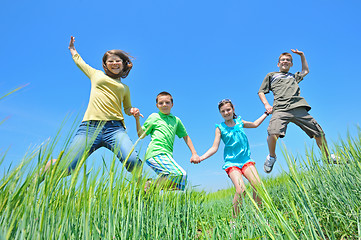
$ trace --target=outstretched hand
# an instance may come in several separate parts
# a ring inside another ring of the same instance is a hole
[[[75,39],[72,35],[71,37],[71,41],[70,39],[69,47],[68,47],[70,51],[72,56],[75,56],[73,55],[77,54],[77,52],[74,45]]]
[[[134,107],[130,109],[130,113],[135,117],[137,117],[141,116],[143,119],[144,117],[140,112],[138,108],[134,108]]]
[[[69,45],[69,49],[75,49],[74,43],[75,41],[75,39],[72,35],[71,38]]]
[[[299,49],[291,49],[292,52],[301,56],[301,55],[305,54],[303,52],[298,50]]]

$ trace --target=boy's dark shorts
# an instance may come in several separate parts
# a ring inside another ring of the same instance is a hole
[[[267,130],[269,135],[280,135],[281,138],[285,136],[287,128],[288,122],[292,122],[299,126],[310,138],[316,137],[320,137],[325,135],[321,127],[313,117],[307,112],[306,108],[302,107],[297,108],[285,111],[276,111],[273,113]]]

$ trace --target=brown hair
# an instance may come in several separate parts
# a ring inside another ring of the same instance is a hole
[[[173,104],[173,98],[171,94],[165,91],[164,91],[160,93],[159,93],[156,98],[156,103],[158,103],[158,97],[163,96],[170,96],[171,101]]]
[[[220,112],[220,108],[224,105],[228,103],[232,108],[234,111],[234,106],[230,99],[225,99],[221,100],[218,104],[218,109]],[[235,112],[233,112],[233,119],[236,119],[237,118],[237,114],[236,116]]]
[[[287,52],[282,53],[279,57],[278,62],[280,62],[280,58],[283,56],[287,56],[291,58],[291,62],[293,62],[293,59],[291,54]]]
[[[126,78],[128,75],[133,66],[132,62],[131,61],[131,57],[132,59],[134,58],[127,53],[121,50],[108,50],[104,55],[102,60],[103,62],[103,67],[106,74],[107,75],[112,78]],[[123,69],[119,74],[115,74],[113,73],[107,68],[106,63],[107,59],[112,55],[115,55],[121,58],[123,62]]]

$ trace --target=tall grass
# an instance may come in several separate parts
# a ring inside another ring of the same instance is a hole
[[[14,89],[7,93],[1,96],[0,95],[0,100],[1,100],[6,97],[14,93],[27,86],[28,85],[30,84],[25,84],[25,85],[18,87],[15,89]]]
[[[353,138],[349,135],[346,140],[340,140],[336,148],[340,164],[330,165],[311,150],[306,150],[306,159],[295,158],[285,150],[284,155],[290,170],[274,178],[263,179],[263,183],[258,190],[263,202],[260,207],[254,202],[249,188],[243,201],[240,213],[236,219],[232,219],[232,200],[235,190],[231,188],[214,193],[199,192],[189,189],[183,192],[162,191],[156,188],[144,193],[145,179],[127,175],[115,156],[111,160],[111,165],[108,170],[104,167],[90,173],[84,157],[71,176],[67,177],[66,160],[59,161],[44,175],[43,171],[44,165],[54,154],[55,145],[59,144],[57,138],[44,144],[34,151],[27,153],[20,164],[9,171],[0,179],[0,239],[361,239],[361,132],[358,128],[358,136]],[[59,158],[67,158],[60,153]]]
[[[0,101],[6,97],[14,93],[27,86],[29,84],[25,84],[25,85],[19,87],[13,90],[12,90],[9,92],[1,96],[0,97]],[[5,117],[4,119],[0,120],[0,125],[4,123],[8,118],[9,120],[9,117]]]

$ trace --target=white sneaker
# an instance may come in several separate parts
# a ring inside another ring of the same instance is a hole
[[[338,164],[347,163],[345,164],[349,163],[349,160],[347,159],[340,160],[342,159],[338,156],[334,154],[330,154],[328,159],[328,163],[331,164]]]
[[[329,159],[329,163],[332,164],[333,163],[334,164],[338,164],[339,160],[338,156],[337,158],[335,154],[330,154]]]
[[[266,158],[266,160],[264,164],[264,170],[266,173],[270,173],[272,171],[273,167],[274,164],[277,158],[278,157],[271,157],[269,154]]]

